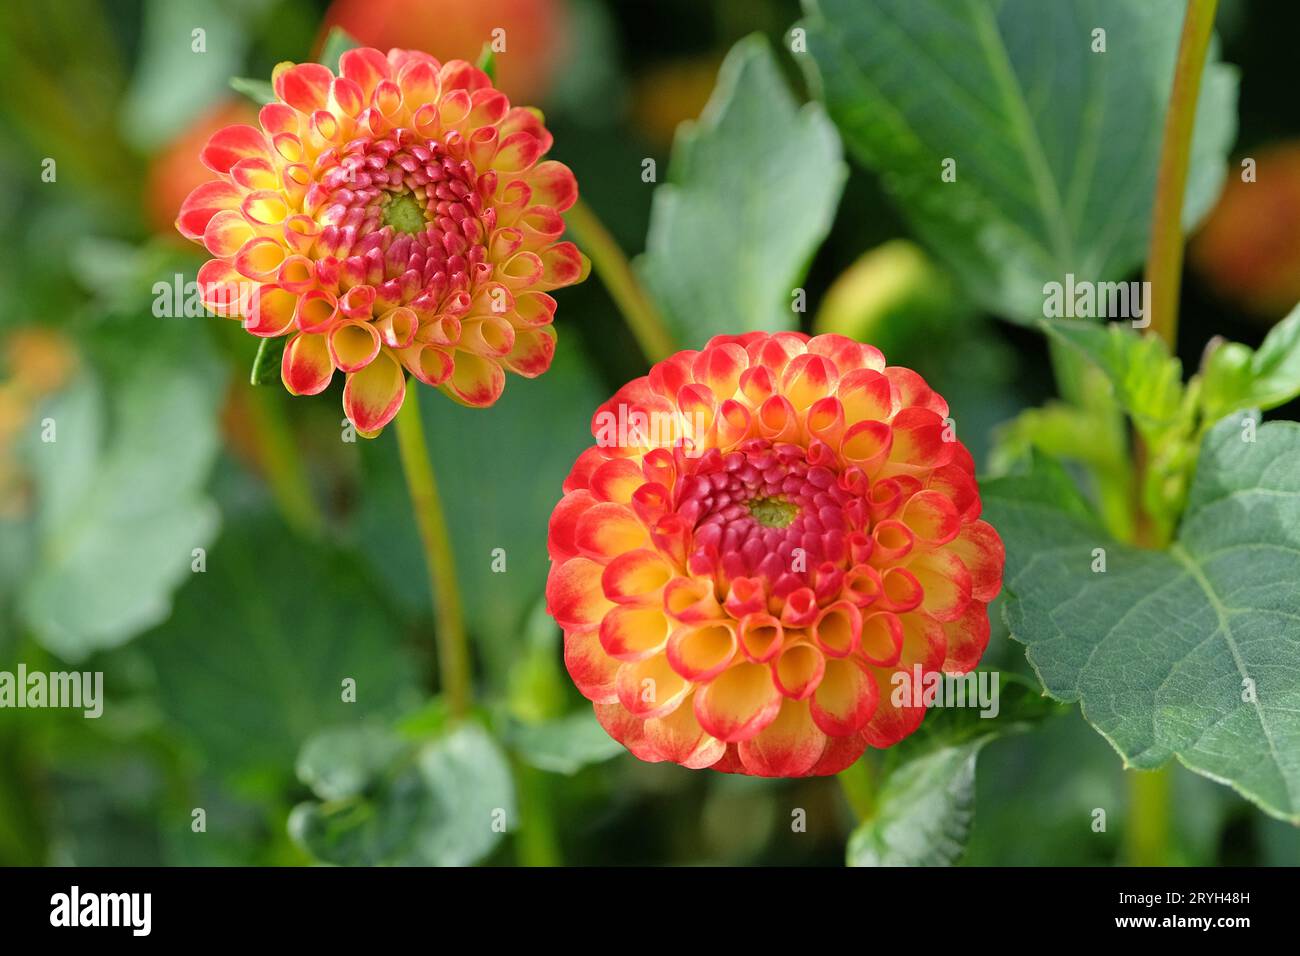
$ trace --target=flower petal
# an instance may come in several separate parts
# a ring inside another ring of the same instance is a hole
[[[370,364],[359,370],[348,374],[343,396],[343,407],[350,421],[362,432],[375,433],[388,424],[400,409],[405,393],[405,376],[400,365],[386,352],[380,352]]]
[[[806,775],[820,760],[827,746],[828,738],[814,723],[807,703],[783,698],[777,717],[757,735],[738,744],[738,754],[747,772],[754,775],[769,777],[794,777]]]
[[[282,381],[288,391],[295,395],[318,395],[329,385],[335,369],[330,355],[326,336],[299,332],[287,343],[282,360]]]
[[[775,720],[782,707],[783,697],[772,682],[770,669],[762,664],[742,662],[724,671],[696,692],[694,707],[697,719],[710,734],[727,742],[737,742],[751,739]]]

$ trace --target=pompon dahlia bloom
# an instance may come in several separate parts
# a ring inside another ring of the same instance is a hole
[[[842,771],[870,746],[887,748],[915,730],[924,716],[925,675],[966,672],[976,665],[990,636],[986,606],[1000,590],[1005,553],[998,534],[979,518],[981,506],[970,454],[947,428],[948,405],[911,369],[887,366],[879,350],[840,336],[754,333],[714,338],[702,351],[680,351],[619,391],[592,419],[597,443],[578,458],[550,521],[548,608],[564,630],[566,668],[608,732],[641,759],[764,776],[824,775]]]
[[[531,378],[548,369],[555,348],[554,301],[547,292],[582,279],[586,262],[572,242],[557,242],[565,227],[560,214],[577,200],[577,183],[566,165],[541,159],[553,141],[535,110],[512,107],[481,70],[459,59],[443,64],[421,52],[360,48],[342,54],[339,77],[320,64],[281,64],[272,75],[277,100],[261,108],[259,126],[232,125],[213,134],[200,158],[219,177],[195,189],[181,207],[177,228],[216,257],[201,267],[198,278],[205,305],[222,314],[243,317],[247,330],[261,337],[289,336],[281,366],[284,385],[294,394],[319,394],[337,370],[345,373],[344,410],[359,432],[372,436],[393,418],[404,400],[406,372],[468,406],[491,406],[502,392],[506,369]]]

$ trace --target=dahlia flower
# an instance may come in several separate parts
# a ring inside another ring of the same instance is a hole
[[[986,606],[1000,590],[1005,552],[997,533],[982,520],[972,458],[950,428],[947,405],[913,370],[887,366],[879,350],[840,336],[754,333],[713,338],[702,351],[681,351],[620,390],[592,419],[596,443],[578,456],[550,522],[547,607],[563,629],[567,670],[607,731],[640,759],[763,776],[823,775],[842,771],[869,747],[889,747],[916,729],[925,715],[924,695],[898,689],[939,672],[963,673],[975,667],[990,636]]]
[[[560,214],[577,200],[577,185],[568,167],[542,158],[553,141],[536,110],[512,107],[481,70],[459,59],[443,64],[421,52],[359,48],[342,54],[339,77],[320,64],[280,64],[272,76],[277,100],[261,108],[258,128],[235,124],[212,135],[200,158],[219,177],[195,189],[181,206],[177,229],[216,256],[199,270],[198,282],[209,309],[239,316],[254,336],[288,336],[282,363],[282,381],[293,394],[319,394],[337,370],[345,373],[344,411],[360,433],[373,436],[394,417],[404,399],[406,373],[469,406],[490,406],[501,395],[506,370],[531,378],[548,369],[555,347],[551,290],[577,282],[585,273],[585,260],[571,242],[557,242],[565,227]]]

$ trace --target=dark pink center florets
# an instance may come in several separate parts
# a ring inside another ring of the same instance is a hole
[[[342,147],[336,162],[311,189],[319,193],[307,203],[320,202],[317,218],[323,227],[317,247],[340,261],[348,283],[376,285],[380,300],[409,303],[421,292],[430,292],[433,306],[449,292],[469,290],[474,281],[487,281],[491,274],[484,243],[496,220],[495,209],[487,208],[480,187],[491,188],[491,182],[481,182],[471,161],[455,158],[441,143],[422,139],[410,129],[396,129],[383,139],[359,138]]]
[[[697,468],[681,482],[676,513],[694,527],[690,562],[695,573],[711,573],[726,580],[742,577],[761,577],[779,594],[813,582],[816,572],[825,573],[828,562],[842,569],[849,557],[845,534],[861,526],[865,512],[861,502],[829,466],[811,463],[807,448],[755,439],[728,453],[707,455],[698,460]]]

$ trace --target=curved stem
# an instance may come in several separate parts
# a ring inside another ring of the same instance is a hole
[[[1182,209],[1190,158],[1190,150],[1203,67],[1213,29],[1217,0],[1188,0],[1169,105],[1165,120],[1147,259],[1146,280],[1150,283],[1148,301],[1149,332],[1162,338],[1173,352],[1176,344],[1179,297],[1183,252]]]
[[[677,349],[672,336],[659,313],[637,278],[626,257],[612,236],[591,209],[579,199],[564,216],[579,246],[590,258],[594,269],[621,312],[647,359],[656,362],[673,354]]]
[[[456,576],[455,561],[423,428],[418,395],[408,394],[395,420],[400,456],[423,546],[435,611],[435,628],[441,685],[452,717],[459,718],[468,714],[472,701],[472,688],[468,649]]]

